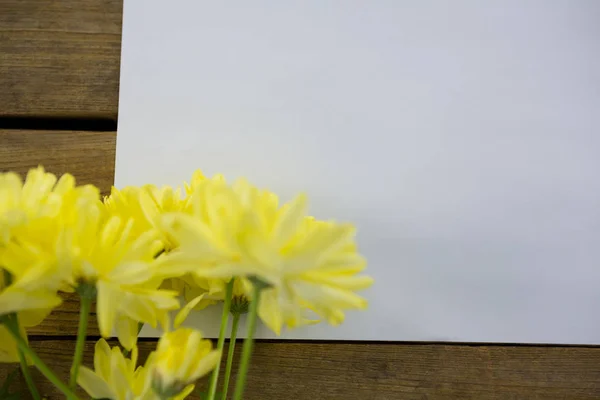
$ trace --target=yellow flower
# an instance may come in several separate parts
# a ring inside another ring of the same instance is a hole
[[[354,240],[355,230],[353,225],[319,221],[306,216],[307,202],[305,196],[298,196],[295,200],[280,207],[276,196],[270,192],[259,190],[242,180],[231,186],[222,181],[202,180],[195,188],[189,199],[191,215],[178,214],[164,215],[161,226],[179,242],[179,248],[160,261],[164,270],[182,274],[189,273],[205,279],[228,279],[232,276],[256,277],[271,286],[264,291],[259,306],[259,316],[278,335],[283,324],[292,327],[311,322],[306,312],[310,309],[335,326],[344,320],[344,310],[366,308],[367,301],[353,292],[372,285],[371,277],[356,275],[366,267],[365,259],[357,253]],[[250,280],[244,279],[248,295],[251,287]]]
[[[208,373],[215,367],[220,358],[220,353],[212,348],[211,340],[203,339],[199,331],[188,328],[181,328],[175,331],[166,333],[159,340],[153,361],[152,370],[152,385],[155,391],[160,394],[171,396],[175,393],[179,393],[182,389]]]
[[[254,225],[242,234],[240,241],[245,263],[254,266],[246,275],[254,275],[270,287],[262,291],[259,307],[259,316],[270,329],[279,335],[283,325],[293,328],[304,324],[317,322],[308,318],[307,310],[311,310],[331,324],[336,326],[344,320],[344,309],[366,309],[367,301],[353,292],[369,287],[374,282],[370,276],[357,275],[366,268],[366,261],[357,251],[354,239],[356,230],[352,225],[321,221],[307,216],[307,201],[305,196],[301,195],[280,207],[275,201],[264,202],[254,210],[258,213],[251,218]],[[251,284],[246,278],[245,283],[249,291]]]
[[[231,187],[224,180],[214,179],[200,181],[188,199],[189,214],[176,213],[166,214],[160,219],[160,227],[178,243],[178,247],[165,257],[161,257],[161,270],[173,276],[191,273],[203,279],[222,279],[229,280],[232,276],[246,273],[253,266],[244,264],[239,240],[252,226],[252,213],[261,205],[259,200],[267,201],[272,198],[272,194],[256,189],[244,181],[239,181]]]
[[[109,214],[118,216],[125,220],[132,218],[134,222],[130,233],[132,236],[137,237],[150,230],[155,229],[157,221],[161,214],[169,212],[184,211],[186,203],[181,197],[181,191],[168,186],[162,187],[160,189],[153,185],[145,185],[141,187],[128,186],[120,190],[113,187],[111,191],[111,195],[104,199],[105,208]],[[168,236],[164,235],[160,238],[166,250],[172,249],[175,245]]]
[[[77,382],[92,398],[118,400],[158,400],[162,399],[152,391],[150,370],[153,364],[154,354],[149,355],[145,365],[136,367],[138,355],[137,348],[133,348],[131,358],[125,358],[120,348],[116,347],[110,348],[105,340],[101,339],[96,344],[94,358],[94,370],[81,366]],[[169,398],[173,400],[182,400],[195,388],[191,384]]]
[[[97,204],[99,197],[98,189],[90,185],[76,187],[74,178],[66,173],[59,180],[52,174],[44,172],[43,167],[30,170],[24,183],[19,176],[13,173],[0,174],[0,265],[10,276],[10,285],[2,279],[0,286],[0,315],[28,310],[37,310],[36,313],[46,314],[61,302],[56,293],[68,278],[70,270],[54,262],[55,258],[53,254],[58,236],[64,227],[77,222],[79,209],[85,204]]]
[[[109,337],[119,317],[123,316],[133,320],[148,323],[155,327],[165,312],[179,307],[176,292],[157,289],[163,280],[156,278],[155,255],[162,246],[155,231],[148,231],[135,238],[131,233],[134,223],[133,219],[124,221],[117,216],[110,216],[107,220],[103,219],[99,209],[91,208],[79,221],[77,226],[63,232],[56,252],[59,264],[68,265],[72,272],[72,286],[77,287],[94,287],[97,291],[97,315],[99,328],[103,337]],[[132,342],[119,335],[123,345],[129,347]]]
[[[25,225],[31,219],[56,216],[60,210],[62,195],[66,189],[67,176],[63,177],[58,185],[56,176],[45,172],[43,167],[30,170],[24,183],[16,173],[0,173],[0,245],[4,245],[10,241],[12,236],[12,230],[17,227]]]
[[[67,173],[58,180],[52,173],[46,173],[42,166],[28,171],[25,182],[15,173],[0,173],[0,315],[13,314],[18,318],[21,335],[26,338],[25,328],[37,325],[62,301],[56,293],[69,278],[69,270],[57,264],[53,254],[59,234],[64,227],[77,221],[78,210],[84,204],[97,204],[99,197],[98,189],[90,185],[76,187],[74,178]],[[0,329],[0,362],[18,362],[16,344],[3,325]]]
[[[252,261],[263,268],[257,276],[271,286],[262,291],[259,307],[259,315],[265,324],[276,333],[280,333],[283,324],[291,328],[301,325],[315,322],[307,318],[306,309],[311,310],[331,324],[337,325],[344,321],[344,310],[367,308],[367,301],[353,292],[372,286],[373,281],[371,277],[358,275],[366,266],[366,261],[357,253],[354,241],[355,229],[350,225],[319,221],[301,216],[302,199],[297,199],[289,208],[286,219],[295,219],[297,224],[293,229],[290,225],[289,234],[271,238],[271,242],[264,236],[246,238],[246,249]],[[288,220],[288,224],[295,225]]]

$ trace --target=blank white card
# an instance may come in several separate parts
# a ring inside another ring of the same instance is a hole
[[[375,286],[362,293],[371,301],[368,312],[349,312],[345,324],[336,329],[323,324],[285,332],[284,338],[315,339],[453,341],[565,343],[600,343],[600,23],[600,2],[593,0],[455,0],[342,0],[270,1],[125,0],[116,179],[116,186],[147,183],[178,185],[200,167],[208,174],[222,172],[231,180],[242,176],[289,199],[298,192],[308,192],[314,216],[357,223],[359,245],[369,262],[368,273],[376,278]],[[209,336],[217,335],[220,309],[208,309],[191,320]],[[258,337],[273,337],[263,326]]]

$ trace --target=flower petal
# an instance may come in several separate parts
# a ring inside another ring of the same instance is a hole
[[[280,335],[283,322],[283,318],[279,300],[275,289],[267,289],[262,291],[258,312],[261,319],[266,326],[278,335]]]
[[[51,309],[56,307],[61,304],[62,300],[54,292],[36,291],[29,291],[21,290],[13,287],[9,287],[0,293],[0,314],[5,314],[30,309]]]
[[[99,280],[96,285],[97,291],[97,318],[100,332],[103,337],[111,337],[112,332],[117,314],[117,310],[119,306],[119,302],[122,297],[116,285],[105,281]]]
[[[107,381],[110,377],[110,360],[111,350],[108,344],[104,339],[101,339],[96,342],[94,356],[94,365],[95,373],[103,379]]]
[[[193,299],[184,306],[177,314],[174,320],[174,329],[178,328],[187,318],[189,314],[198,304],[204,297],[206,293],[203,293]]]
[[[200,378],[204,376],[213,369],[214,369],[218,362],[220,361],[221,355],[220,351],[217,350],[213,350],[199,360],[198,359],[194,369],[189,375],[195,377],[194,380]]]
[[[302,224],[307,211],[307,199],[306,195],[302,194],[295,198],[292,202],[285,204],[279,211],[277,220],[272,233],[272,237],[276,242],[276,247],[280,247],[286,243],[297,231]]]
[[[130,262],[124,262],[117,265],[117,267],[112,270],[108,276],[108,278],[117,282],[123,282],[128,284],[126,285],[135,285],[146,282],[153,277],[153,272],[152,268],[148,263],[141,261],[134,261]]]
[[[106,382],[90,369],[84,366],[80,366],[77,382],[92,398],[103,399],[101,398],[112,399],[116,398],[116,394]]]
[[[127,350],[131,350],[135,346],[137,342],[138,332],[138,322],[130,318],[124,316],[120,316],[117,320],[116,327],[116,333],[120,344]]]

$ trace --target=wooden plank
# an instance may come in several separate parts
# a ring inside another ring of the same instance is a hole
[[[0,4],[0,89],[0,116],[43,116],[62,117],[71,116],[116,118],[117,114],[122,10],[122,0],[66,0],[58,1],[36,0],[3,0]]]
[[[246,399],[274,400],[287,399],[303,400],[332,399],[423,400],[475,399],[479,400],[554,399],[600,399],[600,348],[571,348],[532,346],[478,346],[427,344],[355,343],[322,343],[258,342],[250,371],[249,384]],[[33,346],[39,354],[63,379],[67,379],[74,347],[74,341],[34,341]],[[64,398],[47,381],[38,376],[39,388],[50,399]],[[92,367],[93,342],[88,342],[83,364]],[[156,345],[152,342],[142,342],[139,346],[144,357]],[[4,375],[12,367],[4,366],[0,368],[0,375]],[[241,347],[238,343],[236,348],[237,360]],[[199,386],[206,387],[205,380]]]
[[[15,171],[23,175],[31,168],[42,165],[49,171],[59,175],[68,172],[72,173],[80,184],[92,183],[98,186],[103,193],[108,193],[113,183],[116,136],[116,132],[91,132],[0,130],[0,172]]]

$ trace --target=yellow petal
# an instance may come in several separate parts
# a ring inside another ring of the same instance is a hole
[[[178,328],[187,318],[190,312],[197,306],[200,301],[204,298],[205,294],[201,294],[186,304],[177,314],[174,320],[174,329]]]
[[[262,291],[258,312],[259,315],[264,324],[276,334],[280,336],[283,322],[282,311],[279,304],[279,300],[275,289],[267,289]]]
[[[54,192],[60,195],[63,195],[75,187],[75,179],[72,175],[67,173],[68,174],[63,174],[59,180],[58,181],[54,189]]]
[[[61,299],[56,294],[42,291],[30,292],[10,287],[0,293],[0,314],[5,314],[30,309],[51,309],[56,307],[61,304]]]
[[[301,224],[302,224],[307,211],[307,198],[303,193],[295,198],[292,202],[286,204],[280,209],[278,218],[272,234],[274,239],[279,247],[286,243],[297,231]]]
[[[94,365],[95,373],[105,381],[110,379],[110,364],[111,350],[108,344],[104,339],[101,339],[96,342],[95,346],[94,359]]]
[[[353,291],[362,290],[372,286],[374,280],[371,276],[361,275],[327,274],[317,270],[308,272],[303,275],[303,279],[308,282],[311,282],[316,284],[332,286],[339,288]]]
[[[154,264],[155,274],[164,279],[180,277],[188,273],[195,271],[198,267],[196,259],[187,252],[173,251],[158,258]]]
[[[195,385],[194,384],[190,384],[183,389],[183,391],[178,394],[170,399],[171,400],[182,400],[184,399],[192,393],[195,387]]]
[[[127,379],[129,376],[127,368],[127,364],[121,350],[116,346],[111,349],[111,362],[110,366],[111,370],[111,379],[110,383],[113,390],[117,392],[117,399],[125,398],[127,392],[129,388],[129,383]]]
[[[92,398],[103,399],[101,398],[112,399],[116,398],[116,394],[107,383],[91,370],[85,366],[81,366],[79,372],[77,382]]]
[[[137,321],[148,323],[154,327],[156,327],[157,320],[156,317],[156,312],[151,301],[145,296],[140,296],[130,293],[126,293],[125,297],[122,301],[122,311],[130,318]]]
[[[138,322],[130,318],[122,316],[117,319],[116,328],[116,332],[119,342],[125,349],[130,350],[135,346],[137,342],[138,332]]]
[[[52,308],[47,308],[45,309],[34,309],[24,310],[19,313],[19,322],[25,327],[31,327],[39,325],[50,313],[52,310]]]
[[[116,282],[125,282],[129,285],[135,285],[143,283],[149,280],[153,277],[153,270],[149,263],[141,261],[134,261],[130,262],[125,262],[121,263],[114,268],[109,275],[108,278]]]
[[[209,353],[203,357],[198,360],[194,368],[188,376],[192,376],[194,380],[198,379],[204,376],[209,372],[214,369],[217,364],[220,360],[221,354],[218,350],[214,350]]]
[[[157,313],[157,319],[161,326],[164,333],[165,332],[166,333],[171,331],[171,317],[169,312],[165,310],[158,310]]]
[[[121,231],[122,223],[120,218],[116,216],[112,216],[106,223],[103,228],[101,233],[100,242],[100,247],[111,247],[118,239],[119,235]]]
[[[301,281],[297,281],[292,284],[295,291],[301,298],[310,304],[315,306],[320,305],[327,305],[328,307],[344,309],[365,309],[368,303],[367,300],[351,291],[334,287],[319,285],[315,285]]]
[[[97,318],[100,332],[103,337],[109,337],[111,336],[117,313],[117,309],[119,306],[120,297],[122,297],[117,288],[114,284],[99,280],[96,285],[97,291]]]

